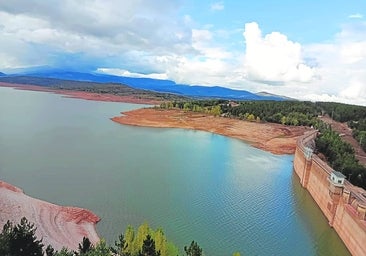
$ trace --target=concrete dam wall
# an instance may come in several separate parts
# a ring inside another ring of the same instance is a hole
[[[329,224],[338,234],[352,255],[366,255],[366,191],[349,183],[344,176],[329,166],[316,155],[312,151],[310,146],[313,142],[317,135],[317,131],[312,131],[300,138],[297,143],[294,160],[294,170],[298,177],[303,188],[307,189],[329,222]]]

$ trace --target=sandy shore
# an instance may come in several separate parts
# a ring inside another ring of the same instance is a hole
[[[133,103],[138,104],[149,104],[153,105],[160,104],[160,101],[140,98],[137,98],[133,96],[122,96],[111,94],[104,94],[80,91],[54,89],[47,87],[31,85],[17,84],[0,82],[0,87],[8,87],[21,90],[35,91],[48,92],[62,95],[65,97],[96,101],[115,102]]]
[[[139,109],[127,112],[122,112],[123,116],[111,118],[112,120],[120,124],[140,126],[166,128],[181,128],[206,131],[242,140],[257,148],[271,152],[275,154],[294,154],[296,147],[296,140],[310,128],[302,127],[286,126],[278,124],[268,123],[259,123],[221,117],[215,117],[211,115],[183,111],[174,109],[170,110],[150,109]]]
[[[99,238],[95,228],[96,223],[100,221],[100,218],[88,210],[75,207],[66,207],[60,206],[36,199],[24,194],[22,190],[12,185],[0,180],[0,225],[1,229],[8,219],[15,224],[19,223],[21,218],[26,217],[32,223],[34,223],[37,228],[36,234],[38,239],[42,238],[45,245],[51,244],[57,251],[63,247],[67,247],[71,249],[77,249],[84,236],[89,238],[92,243],[98,242]]]

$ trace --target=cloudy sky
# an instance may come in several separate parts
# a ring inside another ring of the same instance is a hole
[[[329,100],[366,105],[366,0],[300,0],[296,1],[276,0],[239,1],[235,0],[218,1],[196,0],[56,0],[0,0],[0,71],[9,73],[18,68],[45,66],[74,70],[99,72],[126,76],[168,79],[184,84],[217,85],[256,92],[265,91],[308,100]]]

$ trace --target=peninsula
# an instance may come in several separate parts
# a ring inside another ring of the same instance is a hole
[[[145,108],[122,113],[122,116],[111,118],[115,122],[126,125],[165,128],[179,128],[206,131],[242,140],[257,148],[276,154],[292,154],[295,152],[297,139],[311,128],[301,126],[287,126],[279,124],[254,122],[245,121],[231,118],[217,117],[209,114],[189,112],[177,109],[165,109],[163,110],[151,108]]]

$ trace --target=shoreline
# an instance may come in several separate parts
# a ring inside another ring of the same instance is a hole
[[[22,189],[0,180],[0,223],[1,229],[9,219],[15,225],[19,223],[22,217],[26,217],[29,222],[34,224],[37,229],[36,234],[37,238],[41,239],[46,248],[50,244],[56,250],[60,250],[64,247],[74,250],[78,250],[78,244],[82,242],[83,237],[88,237],[91,242],[95,245],[100,239],[96,230],[96,224],[102,219],[90,211],[79,207],[61,206],[54,204],[35,198],[29,196],[24,193]]]
[[[216,117],[202,113],[188,112],[176,109],[165,110],[149,108],[144,108],[125,112],[121,112],[122,116],[114,117],[111,120],[120,124],[145,127],[164,128],[178,128],[205,131],[241,140],[259,149],[279,155],[286,154],[294,154],[296,147],[296,143],[297,139],[311,129],[306,127],[285,126],[280,124],[251,122],[235,119],[220,117]]]
[[[74,98],[86,100],[108,102],[116,102],[138,104],[144,104],[153,105],[160,104],[160,101],[140,98],[137,98],[133,96],[122,96],[111,94],[106,93],[104,94],[89,92],[73,90],[57,89],[53,88],[34,85],[20,84],[16,84],[10,83],[0,82],[0,87],[4,87],[11,88],[18,90],[22,90],[44,92],[59,94],[63,97],[70,98]]]
[[[311,128],[306,127],[292,126],[270,123],[260,123],[220,117],[214,117],[203,113],[187,112],[176,110],[139,109],[121,113],[125,116],[117,117],[112,117],[111,120],[120,124],[145,127],[164,128],[177,128],[206,131],[241,140],[257,148],[276,154],[294,154],[296,146],[296,140],[307,131]],[[65,97],[97,101],[155,105],[161,103],[161,101],[138,98],[131,96],[121,96],[110,94],[103,94],[81,91],[56,89],[34,85],[16,84],[0,82],[0,87],[8,87],[20,90],[38,91],[59,94]]]

